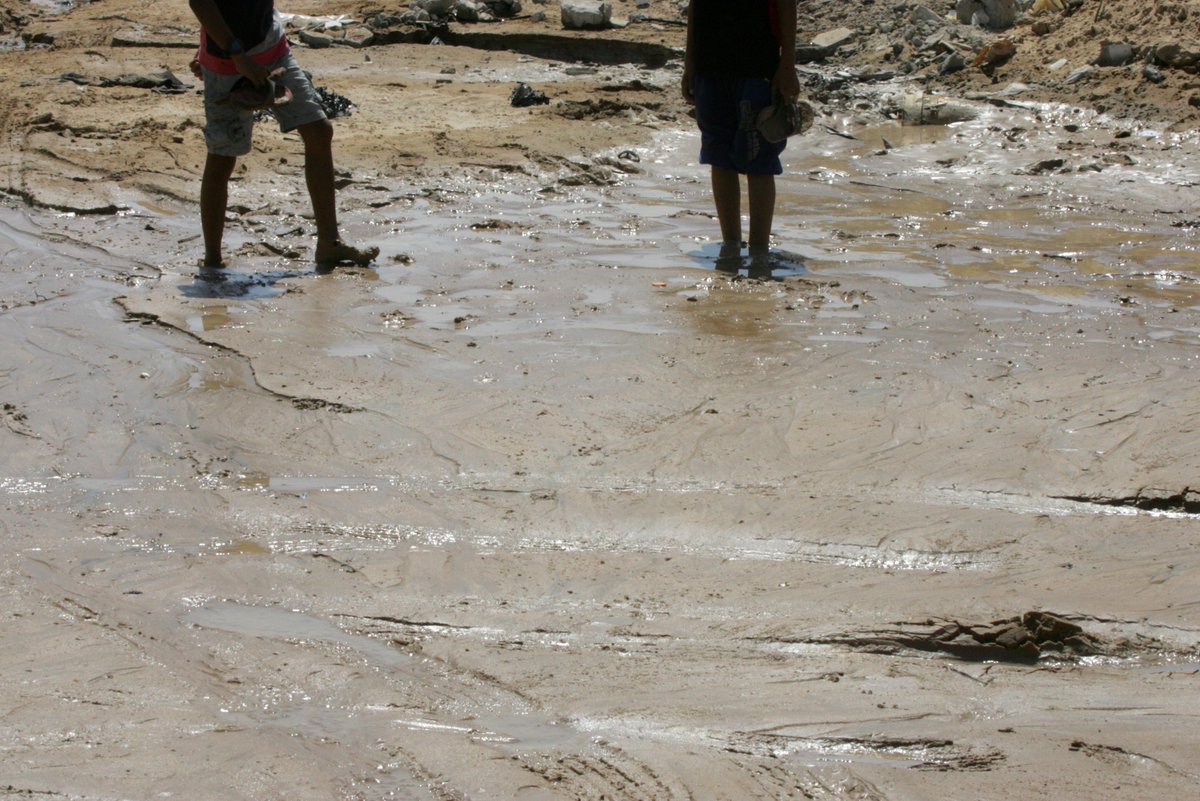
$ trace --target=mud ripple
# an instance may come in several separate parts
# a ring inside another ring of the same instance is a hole
[[[986,771],[1005,761],[1005,755],[996,749],[979,750],[944,739],[910,738],[878,736],[856,737],[800,737],[771,733],[749,733],[747,741],[767,746],[775,756],[807,756],[818,761],[834,759],[853,761],[869,761],[909,767],[919,770],[948,771]]]

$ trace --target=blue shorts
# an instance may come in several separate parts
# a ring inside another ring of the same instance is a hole
[[[251,150],[251,136],[256,112],[244,110],[228,104],[222,105],[217,101],[227,96],[241,75],[223,75],[204,70],[204,94],[206,121],[204,131],[208,152],[215,155],[237,157],[247,155]],[[280,60],[270,66],[271,71],[282,67],[286,71],[278,80],[293,92],[292,102],[272,107],[269,112],[276,118],[281,130],[286,133],[308,123],[326,119],[318,94],[309,79],[299,66],[289,50]]]
[[[744,174],[780,175],[783,171],[780,156],[787,142],[770,143],[759,134],[755,126],[758,113],[772,103],[770,82],[764,79],[698,77],[694,85],[696,117],[701,134],[700,163]]]

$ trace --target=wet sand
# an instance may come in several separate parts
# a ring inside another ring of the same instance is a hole
[[[776,222],[777,275],[766,281],[714,271],[716,229],[692,130],[666,106],[587,122],[595,139],[567,146],[547,114],[492,118],[493,129],[456,128],[455,146],[478,142],[478,165],[452,166],[460,151],[425,152],[414,129],[381,160],[377,106],[368,104],[338,127],[344,226],[350,238],[382,247],[375,269],[313,270],[294,141],[267,133],[235,191],[227,277],[199,276],[194,174],[178,169],[86,185],[86,196],[130,203],[121,215],[67,214],[5,202],[0,209],[0,319],[4,340],[3,554],[0,558],[6,647],[0,661],[0,798],[821,799],[1023,798],[1185,798],[1195,794],[1200,673],[1194,375],[1197,366],[1196,139],[1050,107],[994,108],[958,126],[912,128],[831,109],[787,151]],[[440,55],[493,80],[415,67],[419,55],[401,47],[371,52],[380,73],[402,58],[416,107],[449,86],[503,101],[516,78],[552,73],[562,96],[636,78],[664,99],[677,72],[614,67],[579,76],[533,58],[447,47]],[[301,51],[314,73],[340,76],[362,53]],[[492,145],[507,135],[527,147],[506,166]],[[200,159],[194,128],[184,126],[177,159]],[[1063,171],[1028,168],[1065,153]]]

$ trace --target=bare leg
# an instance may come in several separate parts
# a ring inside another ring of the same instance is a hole
[[[321,120],[303,125],[297,129],[303,141],[305,150],[305,175],[317,229],[317,242],[314,260],[320,265],[330,266],[345,262],[361,265],[369,264],[380,252],[376,247],[361,249],[340,241],[335,195],[335,177],[332,151],[333,125],[329,120]]]
[[[333,125],[324,119],[303,125],[297,129],[304,143],[305,157],[305,177],[317,228],[317,251],[327,250],[338,241],[338,226],[335,201],[334,170],[332,151]]]
[[[727,243],[741,243],[740,192],[740,181],[738,173],[713,166],[711,172],[712,190],[723,241]]]
[[[775,179],[774,175],[747,175],[749,215],[749,247],[753,250],[766,250],[769,246],[771,236],[776,198]]]
[[[200,202],[202,230],[205,248],[205,252],[202,267],[223,267],[222,244],[228,198],[228,184],[236,164],[236,158],[208,153],[202,178]]]

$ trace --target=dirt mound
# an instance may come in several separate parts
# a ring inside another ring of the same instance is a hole
[[[1121,118],[1134,118],[1163,123],[1177,131],[1200,124],[1200,75],[1186,59],[1165,63],[1154,52],[1164,45],[1179,45],[1186,53],[1200,52],[1200,35],[1196,35],[1200,1],[1146,3],[1135,0],[1065,0],[1062,10],[1023,11],[1007,30],[991,30],[959,23],[954,13],[957,2],[938,0],[924,4],[898,3],[887,6],[873,0],[850,3],[821,0],[800,6],[800,42],[837,27],[850,28],[856,35],[826,60],[859,69],[886,70],[910,77],[940,95],[993,92],[1016,83],[1025,85],[1020,98],[1060,102],[1094,109]],[[1102,47],[1111,44],[1129,44],[1131,60],[1115,66],[1098,66]],[[973,62],[990,46],[999,55],[1010,49],[1001,42],[1011,45],[1011,55]],[[951,71],[945,68],[947,58],[957,52],[963,68]],[[1030,9],[1035,4],[1019,1],[1018,6]]]

